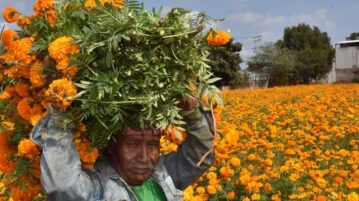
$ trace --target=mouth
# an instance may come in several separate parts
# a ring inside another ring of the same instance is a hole
[[[151,171],[151,169],[147,168],[130,168],[133,170],[131,171],[137,174],[145,174]]]

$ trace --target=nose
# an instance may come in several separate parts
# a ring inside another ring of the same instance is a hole
[[[139,147],[137,154],[137,161],[143,163],[148,163],[150,160],[149,154],[148,150],[146,146],[143,145]]]

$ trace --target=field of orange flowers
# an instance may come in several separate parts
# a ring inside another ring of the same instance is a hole
[[[340,200],[359,201],[359,153],[358,149],[359,137],[359,84],[338,84],[336,85],[321,85],[286,87],[254,90],[234,90],[224,91],[222,95],[226,107],[216,109],[218,129],[216,148],[216,164],[197,183],[185,190],[185,200],[189,201],[198,200],[271,200],[275,201],[296,200],[320,201],[331,200],[335,201]]]

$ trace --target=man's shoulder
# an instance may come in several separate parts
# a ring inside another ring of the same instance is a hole
[[[103,154],[96,162],[93,169],[90,171],[92,171],[100,177],[102,178],[100,179],[108,179],[116,177],[118,177],[118,175],[116,171],[111,164],[109,156],[107,154]]]

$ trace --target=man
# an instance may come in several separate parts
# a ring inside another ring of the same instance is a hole
[[[160,135],[157,129],[137,130],[129,127],[115,141],[111,142],[108,155],[104,154],[96,163],[94,169],[81,169],[81,163],[73,142],[73,137],[69,129],[63,130],[60,124],[61,114],[49,108],[49,114],[40,121],[34,128],[31,134],[32,140],[43,148],[41,159],[41,181],[43,189],[50,201],[57,200],[65,201],[70,200],[111,200],[115,201],[122,200],[134,201],[138,200],[142,201],[163,200],[173,201],[182,200],[183,195],[182,190],[197,180],[210,166],[214,160],[214,155],[212,151],[214,136],[211,128],[213,121],[210,111],[196,105],[194,100],[184,102],[181,107],[186,125],[186,139],[179,148],[177,152],[173,152],[166,155],[160,156]]]

